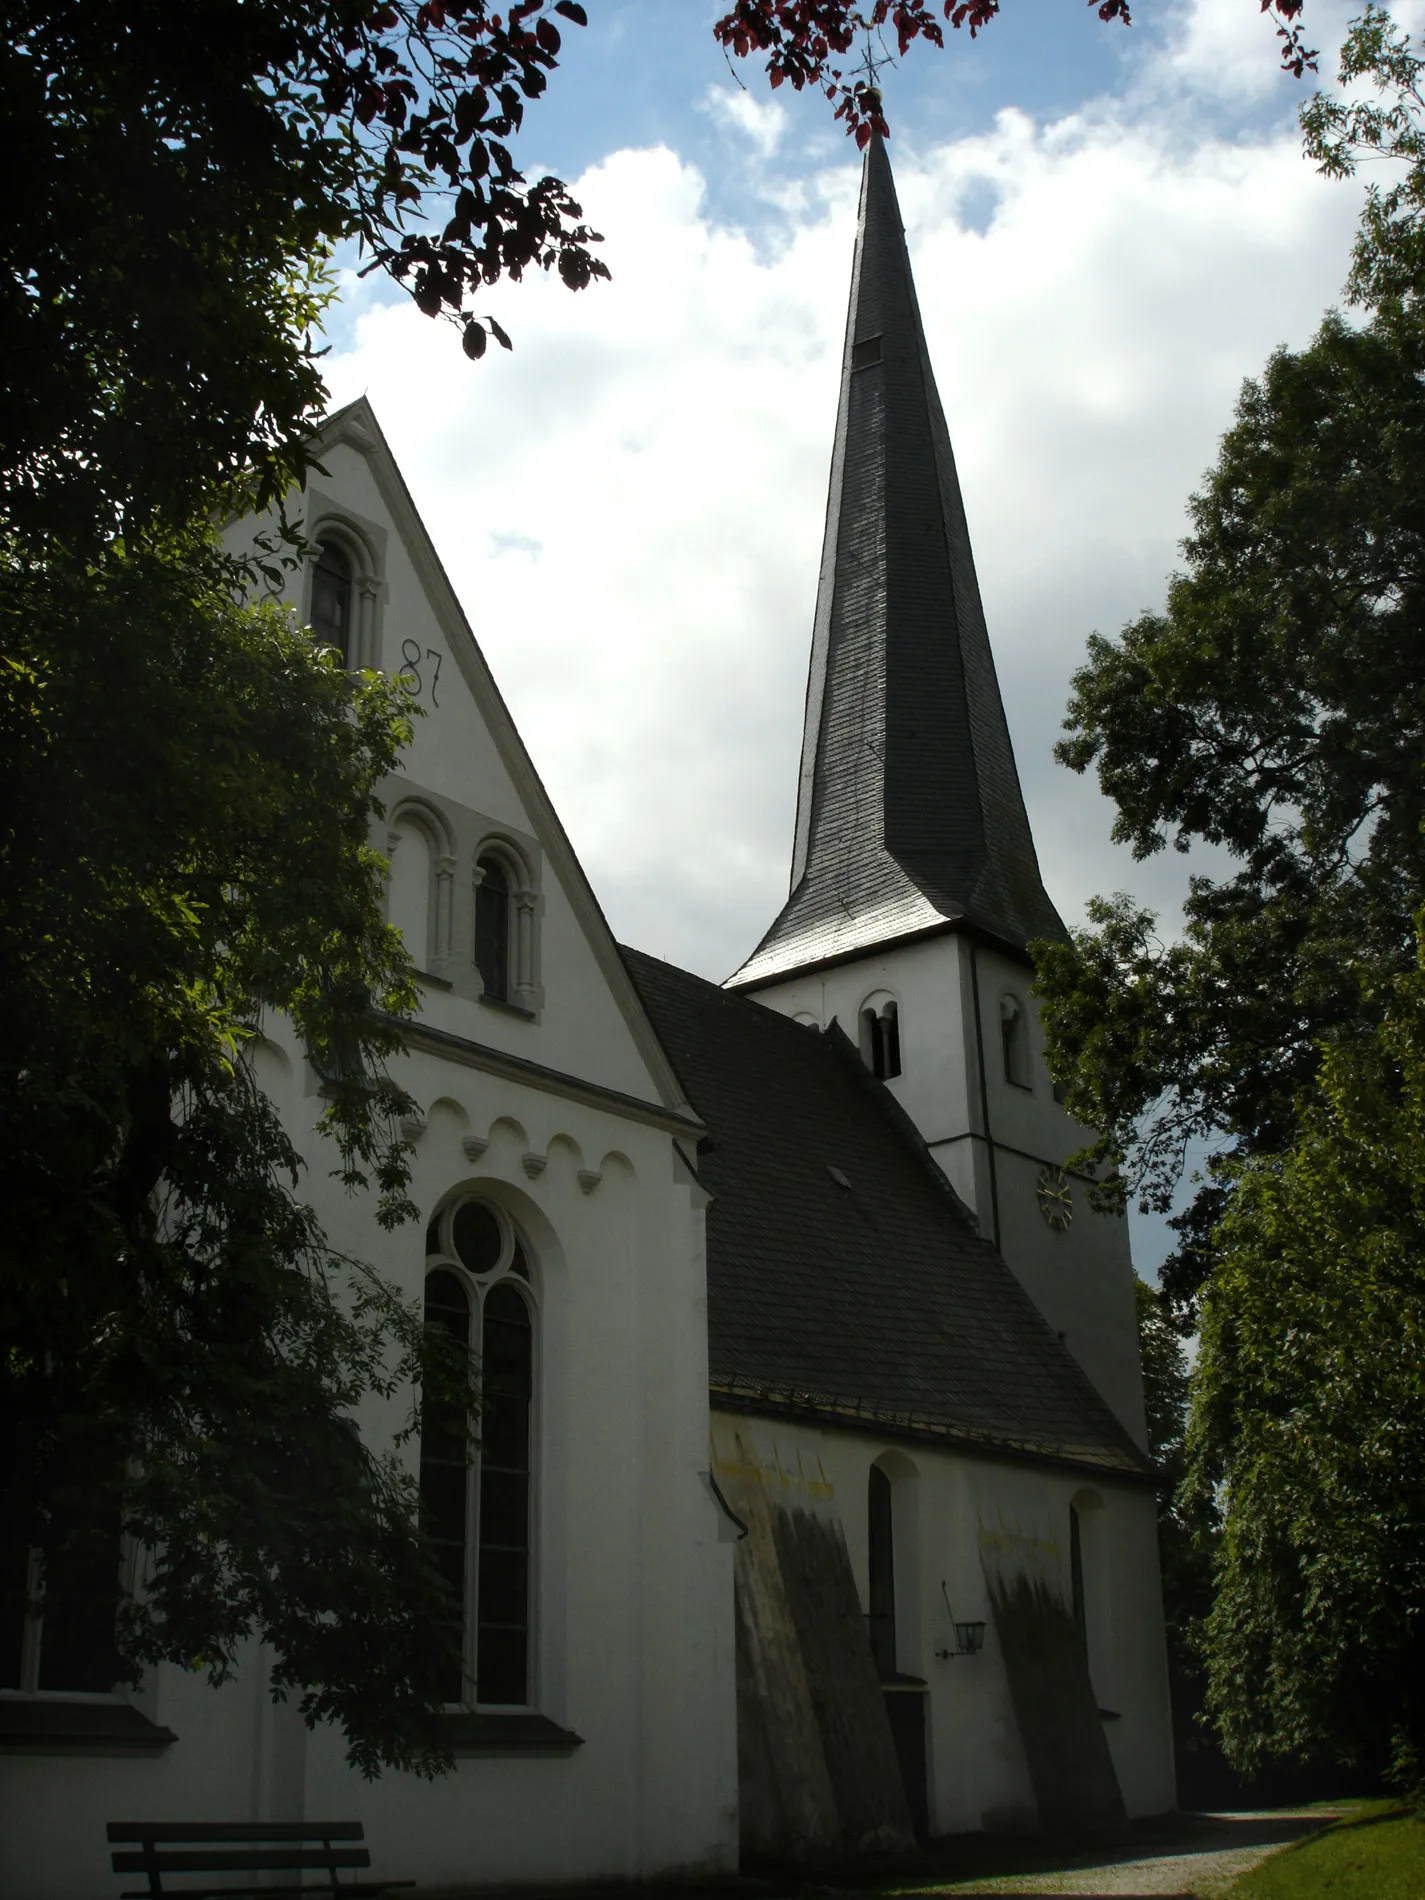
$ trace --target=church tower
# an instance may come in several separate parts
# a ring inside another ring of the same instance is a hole
[[[1144,1441],[1143,1403],[1126,1221],[1091,1211],[1084,1181],[1063,1171],[1084,1134],[1054,1099],[1031,989],[1033,939],[1063,937],[1065,928],[1043,886],[998,687],[951,444],[928,356],[888,157],[878,137],[866,151],[807,695],[790,894],[779,916],[728,986],[822,1029],[837,1021],[913,1120],[939,1164],[1044,1315],[1136,1440]]]

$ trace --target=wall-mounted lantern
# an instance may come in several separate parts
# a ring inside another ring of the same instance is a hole
[[[960,1656],[972,1656],[980,1653],[983,1649],[986,1626],[983,1621],[960,1621],[956,1619],[950,1602],[946,1583],[942,1580],[942,1594],[955,1638],[955,1647],[935,1651],[936,1659],[947,1660]]]

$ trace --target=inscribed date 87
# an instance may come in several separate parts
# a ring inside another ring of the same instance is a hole
[[[407,693],[412,697],[423,697],[428,690],[432,707],[438,708],[437,688],[443,656],[434,649],[422,649],[416,641],[408,639],[402,642],[401,654],[403,665],[397,677]]]

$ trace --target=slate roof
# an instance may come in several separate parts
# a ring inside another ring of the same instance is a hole
[[[762,942],[729,983],[743,987],[948,922],[973,926],[1020,952],[1031,938],[1063,936],[1063,925],[1043,888],[995,673],[951,444],[927,352],[889,161],[881,141],[873,138],[866,155],[806,705],[791,896]]]
[[[693,1163],[712,1200],[707,1219],[710,1374],[714,1399],[864,1421],[967,1445],[1006,1448],[1138,1475],[1150,1467],[992,1247],[974,1232],[973,1220],[889,1091],[875,1081],[838,1027],[822,1033],[641,953],[625,950],[624,957],[661,1041],[709,1132]]]

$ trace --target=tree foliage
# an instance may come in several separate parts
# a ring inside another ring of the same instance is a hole
[[[1419,319],[1425,273],[1425,104],[1420,87],[1425,61],[1387,11],[1372,4],[1353,22],[1342,48],[1339,65],[1340,86],[1355,88],[1355,98],[1318,94],[1303,108],[1301,119],[1308,154],[1328,177],[1352,177],[1362,163],[1387,161],[1395,174],[1387,187],[1371,181],[1353,252],[1347,292],[1352,302]],[[1375,96],[1359,97],[1361,85],[1369,86]]]
[[[797,92],[809,87],[823,90],[860,149],[876,134],[889,136],[883,97],[871,70],[841,63],[864,37],[876,38],[889,27],[902,59],[916,43],[940,49],[945,45],[944,21],[956,30],[967,28],[972,39],[991,24],[1001,11],[1001,0],[883,0],[738,0],[713,28],[718,41],[738,58],[765,54],[765,70],[774,89],[788,82]],[[1303,0],[1260,0],[1261,10],[1275,13],[1283,68],[1298,77],[1315,66],[1316,52],[1305,44],[1302,26]],[[1130,0],[1086,0],[1101,21],[1131,25]]]
[[[1167,1208],[1193,1141],[1244,1154],[1279,1151],[1294,1131],[1297,1096],[1316,1074],[1323,1034],[1370,1028],[1371,1009],[1350,966],[1362,961],[1385,977],[1410,963],[1412,911],[1425,889],[1425,671],[1425,338],[1418,326],[1379,319],[1358,330],[1331,316],[1305,351],[1276,353],[1261,380],[1247,383],[1205,490],[1192,501],[1186,572],[1171,580],[1165,614],[1143,614],[1115,642],[1094,635],[1087,664],[1076,676],[1058,757],[1078,772],[1093,767],[1118,809],[1113,834],[1139,857],[1204,840],[1231,855],[1232,875],[1193,878],[1179,940],[1159,942],[1153,916],[1123,897],[1097,904],[1070,944],[1040,946],[1040,985],[1052,1058],[1079,1119],[1099,1130],[1095,1159],[1124,1167],[1111,1189]],[[1181,1223],[1184,1243],[1163,1276],[1180,1312],[1190,1313],[1227,1187],[1212,1173]]]
[[[1425,1755],[1421,1603],[1425,1601],[1425,1246],[1425,971],[1421,905],[1425,898],[1425,328],[1421,322],[1425,161],[1418,60],[1385,15],[1372,9],[1351,29],[1342,78],[1376,80],[1375,101],[1315,101],[1303,116],[1311,155],[1338,175],[1372,152],[1400,160],[1395,185],[1369,194],[1348,287],[1365,312],[1357,327],[1330,315],[1305,351],[1280,351],[1244,393],[1203,492],[1192,501],[1186,572],[1170,582],[1166,612],[1140,616],[1116,642],[1095,638],[1075,687],[1058,756],[1080,772],[1093,766],[1118,809],[1114,834],[1138,856],[1207,842],[1227,856],[1227,874],[1192,879],[1180,937],[1161,942],[1154,917],[1125,897],[1099,902],[1070,945],[1039,947],[1052,1060],[1081,1119],[1102,1129],[1095,1158],[1120,1170],[1099,1192],[1167,1207],[1195,1140],[1215,1148],[1163,1275],[1179,1326],[1202,1321],[1178,1518],[1196,1529],[1191,1562],[1213,1566],[1199,1649],[1209,1708],[1228,1759],[1245,1774],[1281,1761],[1383,1767],[1418,1787]]]
[[[323,261],[345,240],[407,287],[423,312],[455,321],[472,356],[503,332],[477,308],[480,292],[500,278],[552,267],[574,289],[608,272],[591,249],[599,240],[558,178],[525,179],[510,152],[527,103],[543,94],[562,44],[553,16],[583,23],[576,0],[520,0],[502,14],[478,0],[210,0],[199,16],[180,0],[8,0],[0,68],[8,120],[0,334],[7,370],[0,406],[0,506],[12,528],[91,550],[112,533],[187,520],[225,486],[264,506],[302,477],[312,424],[324,400],[314,330],[328,293]]]
[[[400,686],[374,675],[351,678],[275,605],[235,605],[229,566],[198,536],[86,566],[9,550],[0,566],[0,623],[4,630],[0,948],[0,1134],[7,1156],[7,1217],[0,1238],[0,1426],[5,1442],[6,1626],[17,1627],[26,1548],[39,1546],[56,1581],[99,1539],[112,1607],[119,1525],[146,1552],[143,1576],[120,1616],[115,1674],[161,1658],[224,1679],[248,1635],[272,1646],[275,1688],[299,1687],[306,1715],[337,1720],[362,1767],[440,1760],[427,1713],[438,1706],[450,1605],[420,1543],[412,1484],[396,1453],[374,1455],[352,1429],[356,1409],[389,1402],[409,1430],[413,1381],[468,1384],[389,1285],[331,1248],[299,1190],[302,1161],[250,1067],[255,1040],[276,1011],[289,1018],[325,1083],[320,1111],[335,1169],[388,1226],[406,1216],[406,1156],[395,1122],[409,1103],[385,1071],[413,998],[408,957],[384,916],[383,866],[368,841],[376,789],[410,732]]]
[[[1425,1285],[1425,944],[1422,934],[1416,967],[1371,996],[1372,1035],[1331,1041],[1294,1139],[1282,1153],[1241,1161],[1218,1237],[1223,1256],[1205,1292],[1190,1445],[1192,1499],[1222,1508],[1215,1599],[1203,1631],[1210,1706],[1234,1764],[1248,1770],[1278,1756],[1381,1766],[1387,1742],[1399,1775],[1412,1786],[1425,1779]],[[1374,993],[1379,979],[1369,965],[1355,974]]]

